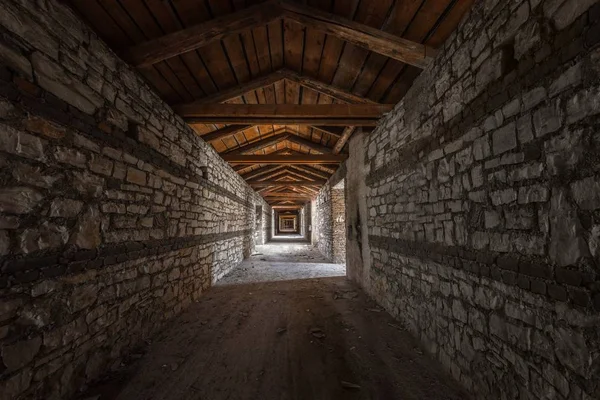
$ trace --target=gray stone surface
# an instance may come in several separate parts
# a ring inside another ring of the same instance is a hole
[[[409,327],[446,369],[479,399],[596,399],[599,386],[588,379],[600,358],[596,332],[600,327],[599,263],[600,233],[596,219],[600,207],[598,105],[598,5],[588,1],[568,0],[501,1],[483,0],[477,3],[429,68],[415,82],[402,103],[392,111],[352,154],[349,164],[362,166],[366,172],[366,212],[358,223],[367,225],[368,234],[361,237],[361,247],[370,251],[353,256],[348,272],[375,300]],[[402,140],[389,142],[392,119]],[[460,84],[459,102],[451,89]],[[421,135],[423,125],[436,136]],[[468,63],[464,59],[465,48],[472,58]],[[360,209],[352,203],[347,209]]]
[[[1,398],[70,398],[81,387],[120,363],[123,357],[164,325],[252,252],[257,237],[269,238],[271,209],[230,166],[158,97],[138,73],[122,61],[62,2],[8,1],[0,2],[0,70],[0,385]],[[256,206],[262,207],[263,226],[256,228]]]

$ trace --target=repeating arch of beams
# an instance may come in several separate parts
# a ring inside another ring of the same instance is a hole
[[[174,109],[192,125],[201,124],[199,131],[204,140],[212,144],[250,184],[261,172],[284,169],[286,179],[274,178],[268,182],[292,180],[295,184],[256,187],[266,193],[289,193],[293,195],[314,193],[317,186],[306,182],[321,182],[331,175],[342,160],[346,143],[358,129],[370,130],[382,115],[391,109],[390,105],[380,104],[366,97],[366,91],[354,88],[340,80],[305,70],[302,64],[286,63],[266,69],[255,70],[232,81],[219,80],[210,75],[209,68],[204,66],[209,88],[205,90],[201,78],[194,76],[201,89],[191,96],[178,96],[185,101],[172,101]],[[402,4],[402,0],[394,1],[393,5],[369,6],[369,12],[378,9],[380,22],[370,24],[364,8],[362,18],[351,20],[342,16],[348,14],[332,6],[333,13],[288,0],[268,0],[246,8],[238,6],[224,7],[220,16],[200,22],[207,17],[190,18],[192,22],[165,29],[162,35],[146,34],[147,40],[136,40],[120,54],[150,76],[155,67],[163,77],[169,68],[176,81],[192,59],[202,59],[220,46],[225,53],[228,44],[280,23],[281,31],[295,26],[324,38],[333,38],[353,47],[366,50],[369,56],[364,62],[363,68],[380,64],[380,73],[399,73],[408,68],[407,77],[414,80],[418,71],[429,64],[436,51],[426,44],[428,36],[445,22],[446,14],[452,13],[450,25],[456,24],[473,0],[432,0]],[[248,98],[272,86],[276,91],[286,87],[284,104],[277,98],[273,107],[269,101]],[[418,34],[408,29],[422,8],[429,33]],[[303,103],[293,92],[294,87],[330,100]],[[394,25],[402,28],[388,30],[392,21],[391,13],[401,12],[409,16],[405,23],[398,13]],[[334,50],[322,45],[321,61],[330,50],[334,59],[339,60]],[[293,51],[293,44],[287,44],[287,35],[281,52]],[[154,23],[147,21],[138,25],[141,29]],[[395,71],[389,65],[400,65],[402,69]],[[159,12],[158,8],[148,7],[149,12]],[[435,17],[433,10],[445,10]],[[386,99],[390,96],[378,95],[373,98]],[[448,25],[439,29],[450,33]],[[293,89],[288,99],[288,86]],[[411,3],[422,3],[418,8]],[[144,17],[132,15],[132,19]],[[395,64],[391,60],[402,61]]]

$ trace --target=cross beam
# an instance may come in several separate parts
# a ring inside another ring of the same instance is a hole
[[[344,161],[348,156],[340,154],[338,155],[309,155],[299,156],[277,155],[232,155],[226,154],[222,156],[224,160],[231,163],[248,164],[337,164]]]
[[[316,186],[318,187],[323,185],[327,182],[325,180],[313,181],[286,181],[270,180],[265,181],[250,181],[247,183],[254,187],[280,186]]]
[[[349,126],[376,126],[379,119],[386,113],[392,110],[393,105],[353,104],[253,104],[187,104],[177,107],[178,113],[185,118],[188,123],[221,124],[292,125],[312,125]]]

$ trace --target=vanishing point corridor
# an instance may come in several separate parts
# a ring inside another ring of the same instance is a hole
[[[0,0],[0,400],[600,400],[600,0]]]

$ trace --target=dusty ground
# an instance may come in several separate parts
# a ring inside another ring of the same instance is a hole
[[[146,354],[131,368],[130,373],[114,376],[104,383],[101,399],[201,399],[205,400],[238,399],[276,400],[353,399],[467,399],[465,395],[433,360],[423,354],[416,342],[387,314],[370,301],[344,277],[335,277],[235,284],[244,274],[234,279],[226,278],[224,283],[209,290],[202,301],[191,306],[165,330],[149,347]],[[259,279],[261,269],[248,269],[245,274],[251,280]],[[312,247],[303,246],[304,250],[294,249],[307,257],[314,255]],[[311,264],[304,261],[297,267],[307,269]],[[267,278],[274,268],[265,268]],[[256,262],[247,260],[246,266]]]
[[[343,276],[347,275],[345,265],[328,263],[326,258],[313,246],[302,242],[287,240],[284,242],[272,243],[256,247],[255,253],[232,272],[219,281],[217,285],[243,284],[256,282],[277,281]]]

